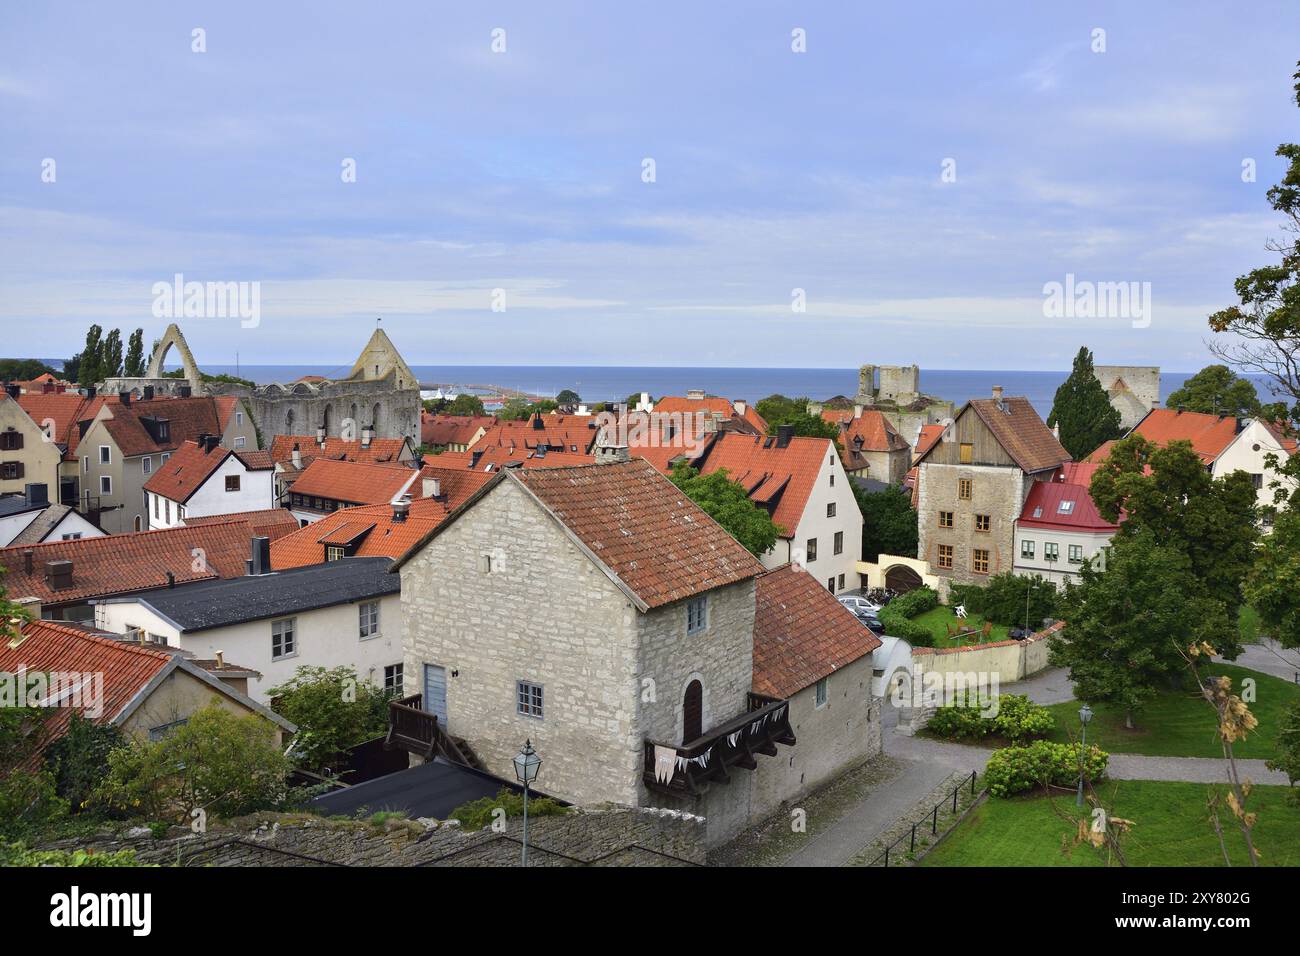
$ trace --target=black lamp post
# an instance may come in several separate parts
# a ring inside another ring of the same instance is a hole
[[[527,867],[528,843],[528,797],[530,784],[536,780],[541,763],[541,759],[533,748],[529,739],[522,750],[513,760],[515,771],[518,779],[523,785],[522,866]]]
[[[1082,737],[1079,762],[1079,778],[1076,803],[1078,807],[1083,807],[1084,779],[1084,766],[1086,746],[1086,728],[1093,715],[1091,708],[1085,702],[1078,712],[1082,730]]]

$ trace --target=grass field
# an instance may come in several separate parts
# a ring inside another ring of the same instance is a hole
[[[942,648],[958,646],[947,632],[947,624],[964,629],[984,627],[985,619],[976,614],[971,614],[963,622],[957,619],[951,608],[941,605],[911,620],[927,628],[934,636],[934,646]],[[994,624],[988,642],[1008,640],[1007,626]],[[984,640],[978,635],[973,638],[967,637],[963,643],[968,646],[975,643],[980,643]]]
[[[1122,710],[1107,704],[1093,706],[1094,716],[1088,728],[1088,741],[1110,752],[1165,756],[1221,757],[1222,751],[1216,729],[1216,714],[1208,703],[1191,691],[1164,691],[1135,716],[1136,729],[1126,730]],[[1247,704],[1259,722],[1256,732],[1233,746],[1237,757],[1269,758],[1275,755],[1276,733],[1286,706],[1300,695],[1300,686],[1269,675],[1226,664],[1211,664],[1204,673],[1224,674],[1232,678],[1234,693],[1241,694],[1243,677],[1256,680],[1256,700]],[[1064,742],[1079,737],[1078,701],[1049,705],[1056,720],[1056,728],[1048,739]]]
[[[1090,814],[1090,808],[1076,809],[1072,793],[1055,797],[989,798],[921,863],[928,866],[1106,866],[1105,852],[1088,845],[1071,846],[1078,816]],[[1120,841],[1129,866],[1223,866],[1224,862],[1219,842],[1209,818],[1205,800],[1211,785],[1174,782],[1140,781],[1114,781],[1100,785],[1096,792],[1111,816],[1132,820],[1136,824]],[[1286,787],[1260,786],[1253,789],[1247,808],[1259,814],[1253,837],[1263,865],[1300,867],[1300,807],[1288,802]],[[1220,816],[1233,865],[1248,865],[1243,839],[1230,815]]]

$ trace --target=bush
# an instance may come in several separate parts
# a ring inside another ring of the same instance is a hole
[[[383,734],[387,731],[389,695],[369,681],[360,680],[352,667],[342,666],[331,669],[317,666],[299,666],[290,681],[269,690],[275,711],[299,727],[290,756],[298,766],[314,771],[336,766],[346,769],[348,749]]]
[[[27,848],[21,843],[0,843],[0,867],[140,867],[153,865],[137,862],[135,850],[95,853],[80,849],[39,851]]]
[[[1025,623],[1027,609],[1030,628],[1036,630],[1040,628],[1044,619],[1060,617],[1061,594],[1053,583],[1037,575],[1026,576],[1006,572],[990,576],[986,585],[956,584],[950,586],[950,604],[954,606],[960,604],[965,606],[968,612],[979,614],[987,620],[1006,626],[1019,626]]]
[[[1026,746],[1015,746],[996,750],[990,757],[985,770],[985,781],[991,795],[1005,797],[1037,788],[1072,787],[1078,782],[1080,770],[1080,747],[1079,743],[1063,744],[1040,740]],[[1109,755],[1094,745],[1089,745],[1083,755],[1083,772],[1086,780],[1095,781],[1105,776]]]
[[[934,636],[929,629],[892,610],[894,601],[882,609],[879,615],[879,619],[887,635],[904,639],[915,647],[926,647],[933,646]]]
[[[998,700],[998,711],[995,717],[985,717],[984,707],[975,703],[950,704],[939,708],[927,724],[927,730],[938,736],[950,739],[980,739],[996,734],[1016,743],[1045,736],[1054,729],[1054,717],[1046,708],[1036,704],[1023,695],[999,695]]]
[[[504,810],[507,818],[522,817],[523,807],[523,795],[503,787],[493,799],[485,797],[462,805],[453,810],[448,819],[458,819],[466,831],[480,830],[494,822],[493,810],[500,808]],[[569,809],[551,798],[531,796],[528,805],[529,818],[567,814]]]
[[[938,606],[939,602],[937,593],[929,587],[920,587],[895,598],[886,606],[889,610],[906,618],[914,618],[931,610]]]
[[[983,718],[977,706],[967,706],[947,705],[938,709],[926,725],[926,729],[937,736],[955,740],[980,739],[993,732],[995,721]]]
[[[108,760],[111,752],[125,744],[125,738],[119,727],[109,724],[97,724],[74,711],[67,732],[47,748],[44,755],[45,765],[53,777],[59,797],[68,801],[74,812],[84,808],[108,771]]]

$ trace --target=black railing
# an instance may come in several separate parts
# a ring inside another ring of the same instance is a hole
[[[887,868],[890,864],[890,853],[905,840],[909,842],[908,854],[915,853],[918,827],[923,831],[928,820],[932,836],[937,836],[938,812],[951,802],[951,813],[955,816],[957,812],[959,795],[963,789],[969,787],[972,798],[975,794],[978,771],[972,771],[969,777],[956,784],[948,796],[934,805],[927,816],[912,824],[909,831],[904,833],[886,847],[869,865],[873,867],[881,865]]]

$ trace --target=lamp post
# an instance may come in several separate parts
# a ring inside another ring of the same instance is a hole
[[[1084,765],[1086,745],[1086,728],[1093,715],[1091,708],[1085,702],[1078,712],[1082,730],[1082,737],[1079,762],[1079,778],[1076,803],[1078,807],[1083,807],[1084,777]]]
[[[515,771],[518,779],[523,785],[523,818],[522,841],[522,866],[527,867],[528,847],[528,802],[529,786],[536,779],[542,761],[533,748],[529,739],[522,750],[513,760]]]

